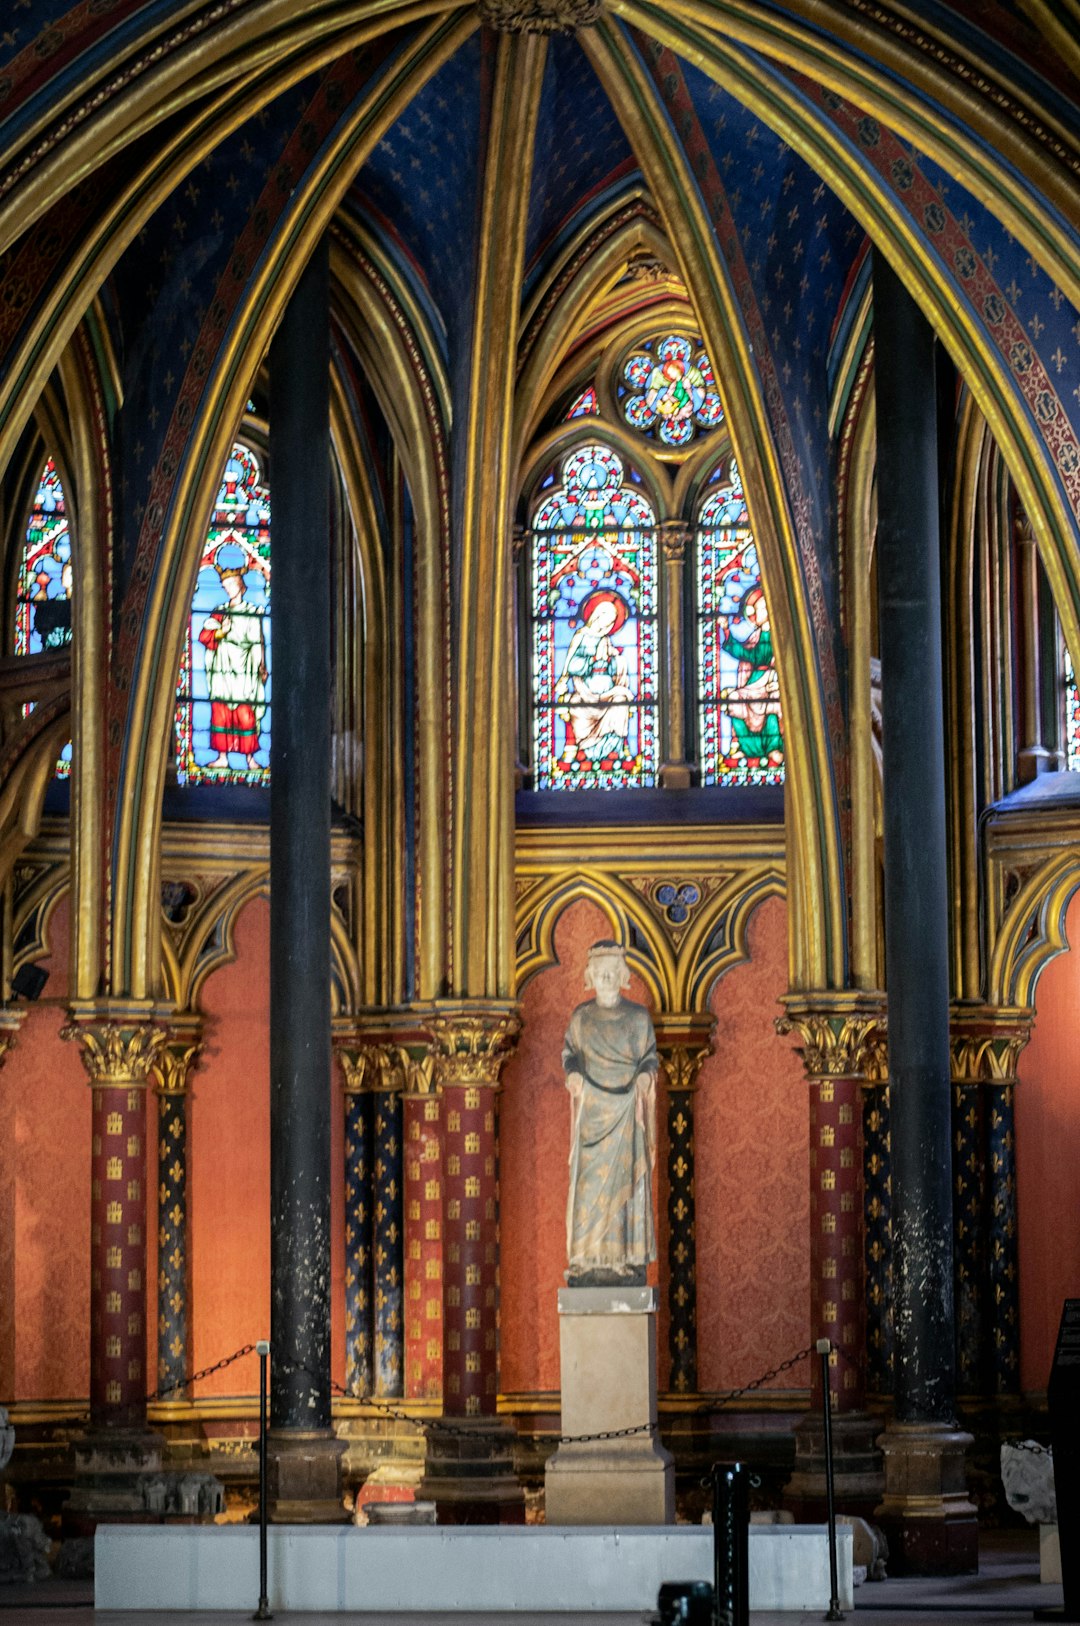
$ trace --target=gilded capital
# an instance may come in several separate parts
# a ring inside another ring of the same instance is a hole
[[[521,1021],[516,1007],[478,1001],[476,1005],[438,1010],[426,1019],[426,1026],[431,1035],[435,1082],[439,1087],[484,1086],[497,1089],[501,1070],[521,1030]]]
[[[669,1091],[692,1091],[696,1089],[701,1066],[713,1050],[712,1034],[715,1027],[715,1019],[711,1014],[699,1015],[661,1015],[655,1020],[657,1047]]]
[[[1033,1013],[1029,1010],[987,1010],[980,1012],[953,1013],[950,1027],[950,1048],[952,1080],[954,1084],[1015,1084],[1019,1058],[1031,1035]]]
[[[26,1013],[17,1007],[0,1007],[0,1067],[5,1062],[8,1052],[17,1044],[17,1034]]]
[[[402,1047],[389,1043],[351,1039],[336,1046],[345,1079],[344,1088],[346,1094],[373,1092],[391,1093],[404,1091],[406,1087],[408,1054]]]
[[[602,13],[602,0],[478,0],[478,11],[483,22],[500,32],[545,34],[572,33],[578,28],[594,24]]]
[[[886,1074],[886,1018],[882,1009],[851,1006],[812,1008],[791,1006],[785,1015],[776,1019],[776,1030],[780,1035],[797,1034],[804,1041],[798,1047],[808,1078],[847,1078],[880,1079]]]
[[[153,1064],[158,1093],[164,1095],[184,1095],[189,1088],[191,1076],[198,1064],[203,1048],[201,1041],[191,1032],[169,1033]]]
[[[166,1029],[151,1021],[86,1021],[72,1020],[61,1031],[61,1037],[78,1041],[82,1060],[92,1086],[96,1088],[120,1088],[145,1087],[167,1040]]]

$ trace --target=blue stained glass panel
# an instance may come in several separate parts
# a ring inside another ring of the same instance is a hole
[[[703,784],[781,784],[784,777],[783,721],[772,631],[755,544],[737,471],[732,460],[729,481],[711,488],[699,514],[697,537],[699,701],[699,751]]]
[[[614,788],[655,784],[659,762],[658,713],[657,575],[655,516],[643,493],[625,487],[623,463],[611,449],[598,444],[575,449],[562,464],[559,485],[545,496],[533,521],[533,645],[534,783],[537,789]]]
[[[48,458],[39,481],[27,527],[16,591],[14,654],[31,655],[66,648],[72,641],[73,562],[64,491],[54,461]],[[72,744],[67,742],[56,765],[56,778],[69,778],[72,764]],[[33,701],[23,707],[24,717],[33,710]]]
[[[271,723],[270,508],[256,456],[239,442],[230,453],[204,545],[185,638],[175,710],[178,779],[181,784],[268,784]]]

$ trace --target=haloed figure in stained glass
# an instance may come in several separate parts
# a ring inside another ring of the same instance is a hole
[[[773,642],[767,605],[762,587],[755,585],[743,595],[735,631],[729,618],[723,615],[719,617],[721,648],[738,662],[736,684],[722,692],[738,745],[744,757],[774,766],[782,765],[784,759],[779,684],[774,658]]]
[[[243,605],[247,589],[244,569],[216,567],[226,600],[207,617],[197,637],[206,650],[204,660],[210,708],[210,747],[218,753],[208,765],[209,770],[230,769],[229,751],[244,755],[249,771],[260,743],[260,731],[265,708],[265,689],[268,673],[261,615]]]
[[[611,638],[624,624],[630,611],[626,601],[613,591],[597,591],[587,598],[582,607],[583,624],[574,632],[556,690],[559,714],[566,726],[565,764],[577,762],[579,751],[593,764],[627,757],[632,691],[629,685],[627,662]]]

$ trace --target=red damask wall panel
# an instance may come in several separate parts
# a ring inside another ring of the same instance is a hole
[[[760,904],[749,924],[750,960],[727,973],[715,987],[711,1004],[717,1018],[714,1053],[701,1068],[695,1112],[699,1381],[702,1390],[722,1390],[745,1383],[809,1343],[809,1233],[808,1092],[801,1061],[772,1028],[787,981],[787,921],[784,901],[774,898]],[[809,1370],[803,1366],[780,1381],[783,1387],[809,1387]]]
[[[89,1387],[90,1090],[77,1047],[58,1038],[66,1016],[69,911],[66,898],[58,905],[49,929],[51,953],[45,1003],[32,1005],[0,1075],[0,1399],[55,1399],[87,1396]]]
[[[1065,928],[1073,950],[1053,960],[1042,974],[1036,991],[1036,1020],[1033,1036],[1020,1058],[1015,1103],[1020,1287],[1021,1385],[1024,1390],[1042,1390],[1046,1387],[1064,1297],[1080,1297],[1080,1076],[1080,1051],[1077,1044],[1080,986],[1080,892],[1070,901]]]

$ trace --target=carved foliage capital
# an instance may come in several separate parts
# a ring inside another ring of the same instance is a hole
[[[776,1019],[776,1030],[780,1035],[797,1034],[804,1041],[798,1047],[808,1078],[879,1078],[885,1076],[885,1017],[879,1013],[823,1012],[795,1011]]]
[[[406,1089],[408,1056],[402,1047],[383,1042],[350,1040],[337,1046],[345,1081],[344,1089],[347,1094],[370,1092],[402,1092]]]
[[[186,1093],[203,1051],[202,1043],[190,1034],[170,1034],[155,1058],[153,1066],[159,1093],[165,1095],[181,1095]]]
[[[144,1087],[167,1039],[167,1030],[151,1021],[105,1021],[94,1022],[72,1021],[61,1030],[61,1037],[78,1041],[82,1060],[92,1087]]]
[[[436,1081],[441,1086],[478,1086],[497,1087],[501,1070],[521,1030],[521,1020],[516,1010],[494,1007],[490,1009],[437,1013],[428,1018],[426,1024],[432,1037]]]
[[[602,13],[602,0],[478,0],[478,9],[483,23],[501,32],[549,34],[574,32],[578,28],[594,24]]]
[[[1032,1024],[1030,1016],[1013,1021],[956,1023],[950,1031],[950,1043],[952,1078],[955,1084],[1007,1084],[1015,1082],[1019,1058],[1030,1037]]]

